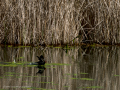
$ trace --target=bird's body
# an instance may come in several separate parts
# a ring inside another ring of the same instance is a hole
[[[39,60],[40,61],[33,63],[29,63],[32,65],[43,65],[47,62],[44,61],[44,58],[41,54],[40,58],[39,56],[37,56]]]
[[[37,65],[44,65],[45,63],[43,55],[39,56],[41,57],[37,56],[39,60],[38,62],[35,62],[39,64]]]

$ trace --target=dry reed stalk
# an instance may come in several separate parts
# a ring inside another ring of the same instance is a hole
[[[96,0],[65,0],[67,1],[59,0],[60,1],[52,0],[37,1],[35,0],[4,0],[0,1],[0,9],[1,7],[0,14],[0,30],[4,34],[0,36],[1,38],[0,42],[2,43],[15,44],[25,44],[23,45],[31,44],[35,45],[52,44],[79,44],[82,42],[91,43],[89,42],[94,42],[102,44],[105,43],[113,44],[120,43],[119,33],[120,25],[120,18],[119,17],[120,13],[119,4],[119,0],[114,1],[110,0],[100,0],[102,1]],[[74,42],[70,41],[74,40]]]

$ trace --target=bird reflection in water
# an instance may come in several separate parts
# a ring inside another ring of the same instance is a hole
[[[41,74],[45,71],[43,70],[47,70],[46,69],[44,65],[38,65],[37,68],[39,68],[39,72],[38,70],[37,74]]]

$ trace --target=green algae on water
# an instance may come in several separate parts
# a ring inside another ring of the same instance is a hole
[[[82,80],[93,80],[95,79],[85,78],[79,78]]]
[[[80,88],[104,88],[100,86],[85,86],[83,87],[77,87]]]

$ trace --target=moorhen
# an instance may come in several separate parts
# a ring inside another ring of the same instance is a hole
[[[43,60],[45,59],[44,58],[42,54],[39,58],[39,56],[37,56],[39,60],[39,61],[34,63],[30,63],[30,65],[43,65],[47,62]]]
[[[46,61],[44,61],[44,59],[43,55],[39,56],[41,57],[37,56],[39,60],[39,61],[35,63],[38,63],[38,65],[44,65]]]

